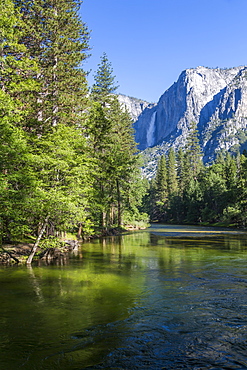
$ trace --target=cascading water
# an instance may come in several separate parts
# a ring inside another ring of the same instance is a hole
[[[150,147],[154,145],[155,141],[154,133],[155,131],[155,127],[156,113],[158,112],[154,112],[151,117],[150,123],[149,127],[147,131],[147,147]]]

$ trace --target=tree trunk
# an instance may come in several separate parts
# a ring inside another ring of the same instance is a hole
[[[37,238],[35,243],[29,256],[27,260],[27,265],[30,265],[32,262],[32,260],[36,252],[41,238],[45,230],[48,223],[49,218],[49,214],[45,219],[42,227]]]
[[[118,204],[117,208],[118,222],[118,227],[121,227],[122,222],[121,207],[121,196],[120,191],[119,182],[120,181],[116,180],[117,194],[117,206]]]
[[[101,218],[101,222],[103,231],[105,228],[106,230],[106,212],[102,211]]]
[[[77,237],[78,239],[82,238],[82,234],[83,228],[82,227],[82,223],[79,223],[79,229],[78,227]]]

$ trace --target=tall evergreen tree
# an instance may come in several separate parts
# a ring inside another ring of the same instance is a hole
[[[159,221],[164,221],[165,217],[165,210],[167,205],[168,195],[167,173],[167,169],[166,158],[163,154],[159,159],[158,163],[157,168],[154,185],[155,193],[155,199],[156,206],[155,219]]]
[[[88,175],[90,166],[87,156],[87,148],[82,111],[85,107],[87,88],[85,74],[80,68],[80,64],[86,58],[88,34],[85,26],[80,20],[77,13],[80,2],[60,0],[15,1],[16,9],[7,3],[6,10],[10,9],[12,18],[2,18],[6,29],[2,43],[5,54],[1,53],[1,61],[4,72],[1,81],[2,90],[7,91],[12,100],[9,105],[13,113],[19,108],[20,118],[16,115],[15,121],[3,120],[5,133],[10,132],[15,144],[18,133],[22,141],[18,153],[23,150],[18,162],[12,158],[10,164],[2,171],[8,173],[8,180],[5,193],[8,204],[8,215],[13,219],[5,229],[13,236],[13,224],[18,230],[18,223],[31,232],[40,236],[40,229],[48,235],[67,230],[72,227],[83,226],[85,233],[88,229],[89,221],[87,198],[89,197],[90,179]],[[11,203],[16,202],[16,218],[11,214],[9,193],[13,195]],[[19,8],[23,22],[18,20],[16,27],[10,27],[15,21],[12,14],[18,14]],[[6,156],[0,142],[1,155]],[[17,163],[22,163],[17,172]],[[27,99],[22,98],[26,92]]]
[[[85,73],[81,68],[82,62],[86,59],[89,48],[88,43],[89,34],[86,26],[79,18],[78,11],[80,4],[80,0],[37,0],[33,1],[19,0],[15,0],[16,6],[20,9],[25,25],[24,34],[21,41],[28,49],[31,59],[36,60],[39,66],[39,71],[36,75],[36,79],[40,82],[40,88],[33,103],[35,107],[36,116],[30,121],[33,127],[31,128],[41,134],[51,127],[61,123],[69,125],[81,125],[82,116],[78,112],[85,110],[87,90],[86,77]]]
[[[88,140],[90,148],[90,156],[93,163],[93,196],[91,200],[91,206],[93,218],[97,221],[97,226],[104,229],[107,225],[107,212],[109,208],[109,204],[111,201],[109,197],[109,183],[111,180],[107,158],[109,158],[109,152],[108,148],[110,145],[108,138],[111,130],[111,122],[107,119],[103,108],[99,102],[94,102],[91,108],[87,124],[88,130]]]
[[[218,164],[214,164],[206,168],[202,177],[201,182],[201,186],[203,193],[203,201],[202,220],[208,222],[218,222],[220,219],[224,209],[227,203],[227,195],[226,197],[227,191],[226,182],[221,172],[219,162]]]
[[[178,186],[178,190],[181,198],[184,192],[186,181],[186,176],[185,167],[186,169],[185,163],[185,159],[184,152],[182,148],[179,148],[177,155],[177,161],[176,159],[177,164],[177,168]]]
[[[2,91],[6,93],[17,101],[21,111],[27,112],[28,108],[27,94],[29,97],[32,92],[38,89],[38,84],[33,78],[38,71],[38,67],[34,60],[30,60],[27,48],[23,45],[21,45],[21,39],[23,36],[23,32],[24,22],[22,22],[19,12],[14,7],[12,0],[2,0],[0,6],[0,66],[1,70],[0,81],[0,87]]]
[[[95,192],[95,196],[99,203],[96,207],[101,213],[99,225],[104,228],[114,224],[120,226],[123,222],[123,216],[127,211],[134,212],[137,210],[136,206],[140,197],[136,191],[136,184],[139,180],[140,188],[142,188],[140,180],[141,176],[138,161],[137,151],[131,119],[127,111],[124,111],[117,98],[113,93],[116,89],[113,73],[111,65],[108,61],[106,54],[104,53],[95,76],[95,82],[93,86],[91,95],[93,103],[93,108],[91,112],[91,117],[89,121],[89,139],[92,144],[93,156],[95,162],[98,169],[95,173],[95,181],[94,186]],[[140,190],[139,194],[143,193]]]
[[[187,144],[185,150],[185,169],[187,184],[189,183],[190,179],[192,179],[196,180],[202,166],[201,157],[201,150],[200,146],[199,141],[197,126],[195,122],[192,122],[189,128],[189,134]]]
[[[176,159],[175,152],[173,148],[171,148],[168,153],[167,166],[167,173],[168,177],[167,181],[168,187],[168,193],[170,197],[172,196],[176,196],[178,193],[178,182],[177,178]]]
[[[34,177],[30,170],[29,159],[29,149],[27,143],[27,138],[21,127],[26,125],[26,118],[29,112],[30,107],[26,98],[27,94],[31,95],[37,88],[36,82],[32,80],[33,74],[37,71],[37,67],[34,61],[28,59],[26,46],[20,45],[20,40],[22,33],[23,24],[17,11],[15,11],[13,3],[9,0],[3,0],[0,5],[0,64],[1,68],[0,83],[0,188],[1,192],[0,205],[0,214],[1,236],[8,239],[21,235],[25,232],[29,231],[29,227],[27,219],[27,211],[30,194],[35,192],[36,187]]]
[[[104,105],[108,102],[111,95],[111,94],[115,93],[118,87],[116,84],[115,80],[115,76],[113,74],[113,69],[110,62],[109,61],[106,53],[102,54],[100,64],[99,62],[97,71],[94,76],[94,81],[95,81],[92,87],[91,95],[95,101],[99,101]]]
[[[129,113],[120,106],[118,99],[115,96],[110,106],[109,118],[113,123],[112,141],[111,158],[111,167],[113,171],[113,179],[115,179],[115,184],[116,194],[115,201],[117,205],[117,223],[119,227],[122,223],[122,217],[124,212],[137,213],[137,206],[140,202],[140,199],[143,195],[143,185],[141,180],[140,163],[139,156],[137,152],[136,144],[134,138],[134,132],[131,119]]]
[[[247,223],[247,157],[244,153],[240,158],[240,174],[238,184],[239,191],[238,192],[238,205],[240,212],[240,218],[241,226],[242,226],[246,227]]]

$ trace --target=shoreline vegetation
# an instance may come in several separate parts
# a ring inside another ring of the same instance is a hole
[[[83,240],[70,235],[65,239],[59,239],[60,245],[54,246],[38,247],[38,248],[33,261],[37,264],[65,264],[68,259],[71,252],[78,252],[79,248],[84,244],[82,243],[95,239],[118,236],[128,232],[133,232],[147,229],[151,225],[147,224],[141,223],[138,225],[127,225],[124,227],[115,227],[87,237]],[[0,249],[0,265],[10,266],[17,265],[25,265],[33,247],[33,243],[30,241],[25,242],[4,244]],[[209,228],[214,228],[234,229],[240,232],[247,232],[247,227],[239,227],[235,225],[231,225],[224,223],[209,223],[203,222],[195,225],[182,224],[178,226],[201,226]],[[157,225],[159,224],[164,226],[164,224],[157,222],[153,223]],[[48,242],[52,246],[52,241],[50,240]],[[170,223],[166,224],[170,226],[174,224]]]
[[[83,239],[79,239],[75,236],[71,235],[67,238],[54,239],[52,238],[46,239],[46,246],[42,245],[37,248],[33,262],[47,264],[57,262],[62,263],[69,258],[69,252],[78,251],[78,248],[85,242],[95,239],[120,235],[129,231],[136,231],[145,229],[150,225],[142,223],[138,225],[127,225],[124,227],[114,227],[100,232]],[[26,264],[34,245],[30,239],[24,242],[10,243],[3,244],[0,248],[0,265],[22,265]],[[53,245],[55,241],[56,245]]]
[[[238,228],[246,228],[247,224],[247,151],[239,152],[238,148],[232,153],[223,151],[215,153],[215,159],[210,163],[204,164],[202,161],[202,150],[200,146],[200,139],[197,124],[192,121],[189,132],[188,141],[184,149],[180,147],[176,152],[172,146],[167,153],[160,156],[157,166],[156,173],[149,183],[149,188],[148,193],[143,202],[143,211],[148,213],[150,220],[165,223],[195,225],[200,225],[229,226]]]
[[[118,87],[115,82],[115,77],[106,53],[102,55],[94,76],[93,86],[88,87],[87,74],[84,64],[90,55],[90,30],[80,17],[79,9],[82,4],[79,0],[48,2],[44,1],[2,0],[0,4],[0,64],[1,68],[0,87],[0,245],[10,245],[31,236],[30,243],[24,244],[23,249],[17,248],[20,258],[26,260],[26,250],[31,250],[25,264],[31,265],[33,257],[43,249],[45,258],[50,258],[54,249],[68,250],[69,246],[64,241],[64,235],[76,234],[81,241],[97,234],[99,230],[109,230],[129,224],[148,221],[148,215],[140,211],[142,199],[146,191],[141,173],[141,159],[134,136],[133,123],[131,116],[120,104],[115,93]],[[5,249],[4,255],[17,263],[17,259],[11,249]]]

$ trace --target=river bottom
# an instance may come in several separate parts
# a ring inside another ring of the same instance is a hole
[[[199,228],[168,227],[159,225],[143,232],[99,240],[83,245],[79,255],[72,255],[68,265],[35,267],[28,269],[24,267],[0,268],[1,300],[0,333],[0,369],[41,369],[64,369],[68,370],[91,369],[191,369],[196,370],[247,369],[247,294],[246,234],[212,232],[210,236]],[[203,237],[197,236],[203,232]]]

